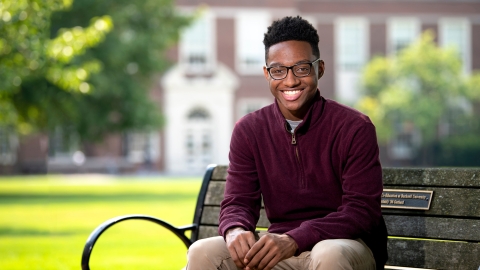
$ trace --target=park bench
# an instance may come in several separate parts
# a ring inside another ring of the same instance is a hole
[[[386,222],[389,235],[388,248],[389,258],[385,269],[447,269],[480,270],[480,169],[440,168],[383,168],[384,191],[382,197],[382,211]],[[206,170],[197,201],[194,215],[193,224],[182,227],[175,227],[160,219],[143,215],[129,215],[112,218],[99,226],[90,234],[83,251],[81,263],[83,270],[88,270],[90,256],[94,245],[102,233],[112,226],[125,220],[138,219],[151,221],[165,227],[181,239],[187,248],[196,240],[217,235],[218,217],[227,174],[227,166],[210,165]],[[270,226],[263,208],[257,227],[261,229]],[[185,236],[186,231],[191,231],[190,237]]]

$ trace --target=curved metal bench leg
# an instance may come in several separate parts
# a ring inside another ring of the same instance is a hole
[[[113,218],[106,221],[100,225],[91,233],[86,242],[82,255],[81,264],[82,270],[90,270],[89,263],[90,257],[94,246],[99,237],[109,228],[114,225],[123,221],[128,220],[136,219],[137,220],[144,220],[152,222],[162,226],[172,232],[178,237],[180,238],[187,248],[193,243],[185,234],[188,230],[193,232],[199,227],[195,224],[193,224],[181,227],[176,227],[160,219],[151,216],[143,215],[126,215]]]

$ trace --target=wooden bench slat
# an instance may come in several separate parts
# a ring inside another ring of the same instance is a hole
[[[385,265],[385,270],[429,270],[431,269],[421,268],[408,267],[400,266],[395,266]]]
[[[383,215],[388,229],[388,234],[394,236],[443,239],[458,240],[480,241],[480,220],[468,219],[439,218],[433,217],[409,216],[405,216]]]
[[[202,239],[210,237],[219,236],[218,231],[218,226],[206,226],[204,225],[199,227],[199,239]]]
[[[212,225],[218,225],[220,207],[216,206],[204,206],[204,212],[201,218],[200,224],[203,225],[203,224]]]
[[[223,200],[224,194],[225,185],[225,181],[219,182],[221,181],[210,181],[208,189],[204,203],[206,205],[220,205],[221,201]]]
[[[440,269],[477,270],[480,265],[480,243],[433,241],[411,240],[389,238],[388,245],[389,258],[386,264],[391,265]]]
[[[441,168],[382,168],[383,178],[384,185],[410,185],[433,186],[453,186],[457,187],[461,186],[474,188],[472,187],[480,188],[480,168],[447,168],[449,169]]]
[[[480,218],[480,189],[462,188],[448,188],[428,187],[418,188],[420,187],[390,186],[384,188],[393,189],[428,190],[432,190],[434,193],[430,208],[428,211],[413,211],[409,210],[405,211],[393,209],[384,208],[382,212],[385,213],[410,213],[413,215],[431,215],[473,217]]]
[[[222,166],[216,166],[212,176],[211,179],[214,180],[225,180],[227,176],[227,172],[228,166],[224,165]]]

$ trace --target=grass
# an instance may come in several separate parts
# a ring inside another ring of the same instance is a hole
[[[0,183],[0,269],[12,270],[29,269],[80,269],[81,254],[86,240],[93,229],[107,219],[120,215],[136,213],[150,215],[161,218],[175,226],[187,225],[192,222],[195,203],[201,182],[201,178],[135,178],[84,175],[74,176],[1,177]],[[144,221],[127,221],[116,225],[105,232],[95,246],[90,263],[91,270],[102,269],[180,269],[186,264],[186,249],[182,242],[167,230],[155,224]]]

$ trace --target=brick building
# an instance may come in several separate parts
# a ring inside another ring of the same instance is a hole
[[[55,140],[49,139],[50,158],[44,161],[47,170],[87,170],[88,166],[101,170],[108,165],[111,171],[127,168],[150,168],[171,173],[194,173],[203,171],[208,163],[227,164],[230,134],[236,121],[245,114],[274,102],[263,76],[264,52],[262,40],[267,27],[273,20],[286,16],[301,16],[307,19],[317,28],[320,38],[321,58],[325,61],[326,71],[318,86],[323,96],[351,104],[359,98],[358,81],[362,67],[375,55],[390,55],[410,44],[424,31],[429,29],[435,33],[439,46],[457,46],[466,74],[480,69],[480,0],[313,0],[279,1],[245,0],[241,1],[225,0],[198,1],[194,0],[177,0],[176,4],[181,12],[192,13],[200,8],[201,12],[194,24],[183,33],[181,42],[169,54],[178,63],[162,76],[152,90],[152,97],[160,103],[167,122],[164,130],[150,134],[113,135],[103,144],[88,147],[85,151],[87,157],[82,166],[73,165],[71,157],[72,148],[65,152],[52,150]],[[397,158],[404,158],[394,152],[382,151],[382,158],[386,164]],[[16,158],[17,164],[23,162],[21,158]],[[22,157],[20,148],[17,157]]]

